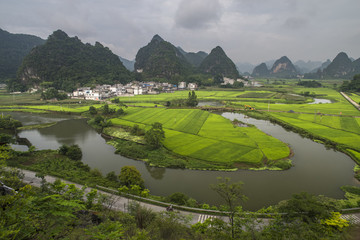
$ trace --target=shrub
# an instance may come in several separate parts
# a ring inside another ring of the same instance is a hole
[[[174,193],[170,195],[166,198],[166,201],[169,202],[180,205],[186,205],[188,200],[189,200],[189,198],[186,194],[179,192],[175,192],[177,193]]]
[[[64,155],[68,157],[73,160],[81,160],[82,156],[82,152],[79,146],[75,144],[75,145],[68,146],[66,145],[62,145],[58,150],[59,154]]]
[[[90,106],[89,109],[89,113],[92,115],[96,115],[97,114],[97,110],[94,106]]]

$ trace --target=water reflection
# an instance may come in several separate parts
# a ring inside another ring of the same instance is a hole
[[[147,170],[151,176],[153,178],[157,180],[159,180],[163,179],[166,169],[167,168],[152,167],[148,165],[145,165],[145,166]]]

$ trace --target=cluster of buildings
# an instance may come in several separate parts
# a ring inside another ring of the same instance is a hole
[[[198,87],[196,83],[192,83],[180,82],[178,86],[173,84],[168,83],[150,82],[132,82],[125,85],[121,84],[109,85],[99,85],[94,88],[86,87],[82,87],[75,90],[71,95],[72,98],[76,98],[92,100],[100,100],[113,97],[120,96],[130,96],[146,94],[158,94],[162,92],[168,93],[172,93],[177,90],[196,90]]]

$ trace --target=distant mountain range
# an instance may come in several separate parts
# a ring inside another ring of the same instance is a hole
[[[350,79],[351,78],[356,74],[360,74],[360,57],[356,60],[351,60],[353,59],[349,58],[347,54],[343,52],[340,52],[333,60],[331,63],[329,60],[316,70],[316,72],[309,73],[304,76],[306,78],[315,79],[338,78]]]
[[[228,57],[222,48],[218,46],[211,50],[210,54],[202,51],[194,52],[187,52],[180,47],[176,47],[156,34],[147,45],[138,50],[135,60],[131,61],[113,54],[110,49],[96,42],[94,46],[82,43],[77,37],[70,37],[63,31],[57,30],[45,40],[35,36],[22,34],[13,34],[0,29],[0,82],[12,78],[9,85],[11,89],[23,90],[32,86],[38,86],[44,82],[59,89],[70,90],[79,86],[98,84],[108,84],[129,82],[135,78],[138,80],[149,79],[156,81],[166,80],[171,82],[186,81],[189,76],[196,76],[206,80],[210,77],[218,79],[225,77],[236,79],[240,77],[239,71],[243,73],[247,72],[255,77],[267,77],[294,78],[304,74],[305,78],[321,79],[330,78],[340,78],[349,79],[360,72],[360,58],[355,60],[351,58],[345,53],[341,52],[332,61],[328,60],[323,63],[316,61],[298,61],[293,64],[288,57],[284,56],[276,60],[272,60],[262,63],[257,66],[247,63],[238,63],[236,67],[234,62]]]
[[[40,38],[36,36],[23,34],[13,34],[6,31],[0,29],[0,80],[5,80],[9,78],[15,78],[17,70],[21,64],[24,57],[35,47],[44,44],[45,40]]]

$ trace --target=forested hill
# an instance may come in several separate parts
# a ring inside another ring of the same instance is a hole
[[[35,47],[44,43],[46,41],[36,36],[23,34],[13,34],[1,29],[0,30],[0,82],[9,78],[15,78],[17,70],[21,64],[24,57]]]
[[[92,84],[108,84],[123,83],[131,81],[132,74],[124,67],[118,56],[114,54],[106,47],[97,42],[94,45],[82,43],[77,37],[69,37],[64,31],[58,30],[49,36],[45,44],[34,48],[24,59],[22,64],[19,69],[17,76],[17,82],[12,82],[9,87],[13,90],[17,90],[18,86],[24,86],[28,87],[37,86],[44,82],[51,82],[53,87],[67,91],[71,91],[77,87]]]
[[[217,46],[216,48],[212,49],[211,53],[201,62],[199,69],[204,73],[209,73],[213,75],[213,76],[220,75],[224,77],[233,78],[231,79],[236,79],[240,77],[238,70],[237,70],[235,65],[231,59],[227,57],[227,56],[221,47]]]
[[[356,74],[360,74],[360,58],[354,61],[353,60],[349,58],[347,54],[343,52],[340,52],[325,68],[321,68],[316,71],[318,72],[313,73],[305,74],[305,78],[315,79],[338,78],[346,79],[350,79]]]
[[[165,78],[169,80],[177,76],[181,75],[183,76],[191,73],[192,69],[191,65],[187,61],[181,52],[173,45],[171,43],[164,40],[158,35],[155,35],[150,42],[145,46],[139,49],[136,55],[135,64],[135,70],[139,72],[143,72],[145,77],[160,78]]]

